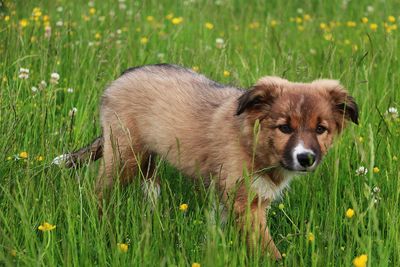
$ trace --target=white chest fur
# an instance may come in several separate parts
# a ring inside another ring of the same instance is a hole
[[[251,185],[251,189],[254,191],[261,200],[265,200],[268,199],[272,201],[281,196],[283,190],[288,187],[290,182],[292,179],[294,175],[291,173],[285,173],[284,178],[281,182],[281,183],[277,185],[271,181],[269,177],[267,176],[255,176],[253,181]]]

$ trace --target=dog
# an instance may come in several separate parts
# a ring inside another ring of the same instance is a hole
[[[159,180],[154,177],[155,156],[159,156],[188,176],[195,178],[201,177],[205,180],[214,179],[222,201],[226,206],[231,207],[239,225],[244,229],[246,220],[250,220],[250,232],[255,233],[261,239],[263,251],[269,252],[276,260],[281,259],[281,254],[274,243],[266,222],[267,209],[272,201],[288,186],[294,175],[314,171],[332,144],[334,137],[342,132],[348,120],[358,125],[358,108],[355,101],[337,80],[316,80],[310,83],[295,83],[279,77],[263,77],[247,90],[217,83],[189,69],[169,64],[158,64],[130,68],[108,86],[102,97],[100,115],[103,134],[90,145],[75,152],[55,158],[55,164],[63,160],[68,167],[77,166],[85,162],[103,157],[97,184],[97,192],[101,203],[105,190],[110,189],[117,178],[123,184],[128,184],[140,173],[148,179],[154,178],[158,187]]]

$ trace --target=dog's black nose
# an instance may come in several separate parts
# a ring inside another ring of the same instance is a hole
[[[315,161],[315,155],[312,153],[306,152],[308,153],[302,153],[297,155],[297,159],[300,165],[305,168],[309,167],[313,165]]]

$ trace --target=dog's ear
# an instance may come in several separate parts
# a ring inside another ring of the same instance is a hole
[[[270,106],[278,96],[283,84],[288,82],[288,81],[278,77],[264,77],[259,80],[249,90],[239,97],[238,101],[238,105],[236,115],[240,115],[247,110],[253,110],[261,108],[261,107]]]
[[[353,97],[349,95],[347,91],[338,81],[334,80],[318,80],[313,82],[327,91],[329,100],[330,100],[333,106],[333,110],[337,113],[336,119],[340,130],[343,126],[343,117],[347,120],[351,121],[356,124],[358,124],[359,116],[358,106]]]

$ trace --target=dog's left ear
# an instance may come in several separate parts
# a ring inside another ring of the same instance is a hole
[[[340,115],[336,118],[338,119],[338,124],[342,125],[343,118],[351,121],[356,124],[358,124],[359,115],[358,106],[353,97],[349,95],[347,91],[338,81],[334,80],[317,80],[312,83],[326,90],[328,94],[328,97],[333,105],[334,110]]]
[[[245,111],[255,110],[259,109],[263,107],[271,106],[271,105],[278,96],[283,84],[288,82],[287,80],[277,77],[268,76],[262,78],[256,82],[257,83],[253,86],[238,99],[238,105],[236,115],[240,115]]]

